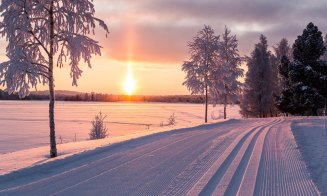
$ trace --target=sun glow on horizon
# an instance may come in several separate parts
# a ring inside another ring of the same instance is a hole
[[[133,77],[132,73],[133,72],[129,69],[126,80],[125,81],[124,86],[124,90],[127,95],[132,95],[134,93],[136,85],[136,83]]]

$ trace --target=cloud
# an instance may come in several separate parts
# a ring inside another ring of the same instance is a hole
[[[293,42],[297,35],[301,34],[308,22],[313,21],[325,35],[327,31],[327,23],[324,22],[327,17],[327,1],[323,0],[314,0],[310,1],[304,0],[291,1],[279,0],[240,0],[236,1],[224,0],[141,0],[137,1],[131,0],[114,0],[109,3],[105,0],[98,0],[95,7],[99,9],[99,15],[105,17],[109,24],[111,34],[108,40],[103,41],[101,37],[101,42],[108,57],[123,61],[128,61],[128,60],[159,63],[170,63],[175,66],[179,63],[188,58],[187,43],[205,24],[211,25],[215,29],[217,34],[221,33],[226,24],[239,39],[239,47],[241,55],[248,55],[252,50],[254,45],[258,40],[260,34],[267,35],[270,45],[274,45],[282,38],[286,38]]]

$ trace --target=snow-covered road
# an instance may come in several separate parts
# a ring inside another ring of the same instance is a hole
[[[290,128],[290,121],[278,118],[268,119],[231,120],[221,123],[190,128],[149,136],[102,148],[38,166],[0,177],[0,195],[224,195],[319,195],[319,192],[312,180],[298,149]]]

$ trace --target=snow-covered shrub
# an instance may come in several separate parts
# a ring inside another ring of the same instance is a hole
[[[90,140],[101,139],[106,138],[108,135],[108,129],[105,123],[105,120],[107,116],[103,116],[101,112],[97,115],[96,115],[94,119],[91,123],[92,123],[92,127],[89,134],[90,138]]]
[[[168,118],[168,124],[166,125],[171,126],[175,126],[176,124],[176,119],[174,113]]]

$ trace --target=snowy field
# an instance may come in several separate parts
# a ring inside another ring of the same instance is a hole
[[[297,120],[292,123],[292,127],[293,133],[298,144],[301,152],[306,163],[311,172],[314,181],[322,192],[322,195],[327,195],[327,117],[321,117],[319,118],[304,118],[300,120]]]
[[[71,156],[64,159],[55,159],[50,162],[14,172],[8,175],[0,176],[0,195],[117,195],[273,195],[317,195],[321,194],[311,178],[310,173],[303,159],[291,129],[292,122],[297,122],[297,131],[300,137],[305,137],[304,133],[311,130],[310,122],[303,121],[298,118],[269,118],[267,119],[256,119],[232,120],[162,133],[104,147]],[[21,156],[29,157],[28,152]],[[322,145],[314,147],[321,149]],[[322,134],[318,130],[317,135]]]
[[[90,127],[91,127],[91,121],[100,111],[108,116],[109,137],[119,137],[129,135],[134,135],[145,131],[150,132],[169,128],[167,127],[160,127],[161,123],[166,124],[169,117],[174,113],[177,123],[176,127],[187,127],[199,124],[203,122],[204,108],[203,104],[177,104],[155,103],[121,103],[75,102],[57,102],[55,111],[57,143],[63,143],[87,140]],[[0,101],[0,154],[48,145],[49,141],[48,114],[48,101]],[[218,105],[215,109],[209,106],[209,120],[219,118],[221,118],[222,107]],[[240,118],[238,106],[233,106],[228,108],[228,118]]]

